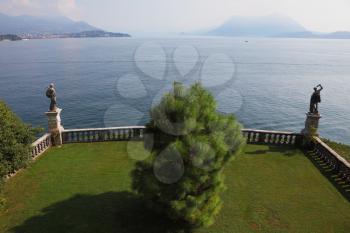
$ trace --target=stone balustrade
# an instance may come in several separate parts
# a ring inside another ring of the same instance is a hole
[[[314,146],[314,150],[317,156],[328,166],[334,171],[338,173],[342,179],[346,181],[349,185],[350,183],[350,163],[347,161],[341,156],[331,148],[319,138],[315,136],[313,142]]]
[[[247,143],[257,143],[266,144],[287,145],[293,145],[297,146],[301,145],[303,137],[303,135],[296,133],[280,131],[254,130],[256,129],[243,129],[242,132],[244,136],[247,140]]]
[[[62,135],[63,143],[99,142],[108,141],[117,141],[140,140],[144,139],[145,126],[127,126],[125,127],[93,128],[81,129],[71,129],[62,131]],[[279,131],[260,130],[252,129],[242,129],[242,133],[248,143],[283,145],[288,145],[299,146],[303,144],[303,135],[298,133]],[[319,138],[315,136],[313,142],[313,147],[317,156],[333,170],[337,172],[343,180],[350,184],[350,163],[338,154]],[[52,146],[52,138],[50,133],[46,133],[32,144],[32,150],[31,154],[32,158],[36,158]]]
[[[70,143],[92,142],[115,141],[135,140],[139,140],[143,139],[143,136],[145,128],[144,126],[128,126],[124,127],[119,127],[99,128],[77,129],[62,130],[62,138],[63,144]]]
[[[64,144],[68,143],[91,142],[113,141],[132,140],[142,140],[145,127],[143,126],[127,126],[125,127],[94,128],[80,129],[71,129],[62,131],[62,138]],[[300,145],[303,137],[301,134],[289,132],[277,131],[272,131],[249,129],[243,129],[242,131],[243,135],[247,138],[247,143],[256,143],[275,144],[296,145]]]
[[[52,146],[51,134],[49,133],[47,133],[45,134],[34,142],[32,143],[31,148],[32,146],[31,157],[34,158],[35,158],[43,153]]]

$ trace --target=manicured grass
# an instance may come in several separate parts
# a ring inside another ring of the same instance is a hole
[[[175,226],[164,218],[146,210],[142,200],[130,192],[130,172],[135,162],[126,154],[126,142],[114,142],[112,143],[74,144],[52,149],[28,168],[6,183],[5,188],[7,204],[4,210],[0,212],[0,232],[31,233],[127,233],[156,233],[173,232]],[[267,232],[350,232],[350,204],[298,149],[282,147],[271,147],[263,145],[247,145],[243,154],[237,157],[225,170],[228,189],[223,195],[224,206],[212,227],[196,231],[202,233]],[[132,142],[134,147],[139,146],[138,142]]]
[[[345,144],[339,143],[326,139],[321,139],[327,144],[340,155],[344,158],[349,162],[350,162],[350,146]]]

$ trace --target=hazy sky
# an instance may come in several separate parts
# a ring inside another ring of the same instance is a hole
[[[76,20],[83,20],[93,25],[104,29],[113,31],[138,32],[156,32],[161,33],[190,31],[198,29],[206,28],[218,25],[227,19],[235,15],[248,16],[259,16],[269,14],[279,14],[286,15],[293,18],[310,30],[328,32],[328,31],[345,30],[350,31],[350,0],[0,0],[0,12],[13,15],[26,14],[35,15],[58,14],[62,14]]]

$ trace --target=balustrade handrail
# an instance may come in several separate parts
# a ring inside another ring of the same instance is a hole
[[[91,131],[97,131],[110,130],[127,129],[144,129],[147,127],[143,126],[123,126],[121,127],[112,127],[96,128],[88,128],[72,129],[65,129],[62,131],[63,133],[68,132],[74,132]]]
[[[44,135],[39,138],[31,144],[31,147],[35,147],[36,146],[44,140],[51,136],[51,134],[49,133],[45,133]]]
[[[314,137],[315,141],[325,149],[333,156],[347,167],[350,169],[350,163],[346,160],[340,155],[324,142],[318,137]]]
[[[250,132],[263,133],[276,134],[297,135],[301,135],[301,133],[292,132],[288,131],[280,131],[270,130],[266,130],[250,129],[242,129],[242,132]]]
[[[65,129],[61,132],[73,132],[90,131],[98,131],[105,130],[124,129],[144,129],[147,127],[143,126],[123,126],[121,127],[111,127],[93,128],[88,128],[70,129]],[[300,133],[293,132],[287,131],[281,131],[267,130],[249,129],[244,128],[243,130],[242,128],[242,132],[254,132],[263,133],[282,134],[293,134],[300,135]]]

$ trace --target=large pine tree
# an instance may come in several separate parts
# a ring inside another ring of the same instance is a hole
[[[223,169],[233,156],[239,152],[243,144],[243,138],[241,134],[241,126],[235,119],[233,115],[224,115],[216,112],[216,102],[212,95],[198,83],[195,84],[188,89],[179,83],[175,83],[172,91],[164,96],[158,105],[151,109],[151,119],[146,128],[146,134],[145,147],[153,153],[146,160],[138,162],[133,172],[133,189],[147,201],[149,207],[158,212],[165,214],[176,222],[192,227],[208,226],[212,224],[215,216],[220,210],[222,203],[219,194],[224,189],[223,178]],[[151,139],[154,143],[149,143]]]

